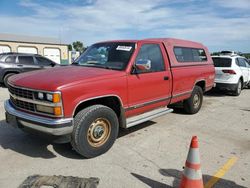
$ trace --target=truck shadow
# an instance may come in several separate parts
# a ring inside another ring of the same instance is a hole
[[[149,178],[135,173],[131,173],[132,177],[133,176],[150,187],[153,188],[166,188],[179,187],[180,181],[181,181],[182,173],[181,171],[174,169],[159,169],[159,172],[162,176],[174,178],[174,179],[171,186],[155,180]],[[246,188],[246,187],[239,185],[232,181],[224,179],[219,179],[217,183],[212,187],[215,188]],[[209,175],[204,174],[206,175],[203,175],[203,179],[204,185],[213,177]]]
[[[146,121],[146,122],[139,124],[135,126],[131,127],[127,129],[123,128],[120,128],[118,136],[118,139],[121,137],[128,135],[137,131],[143,129],[152,125],[156,124],[156,122],[152,121]]]
[[[1,83],[0,84],[0,88],[7,89],[7,87]]]
[[[205,93],[204,94],[205,97],[222,97],[229,96],[233,96],[232,93],[228,92],[229,91],[225,91],[214,89],[211,90]]]
[[[47,159],[56,157],[56,155],[48,149],[48,147],[49,143],[41,139],[23,132],[17,129],[15,129],[11,127],[3,120],[1,121],[0,122],[0,145],[3,149],[7,150],[11,150],[18,153],[35,158],[42,158]]]
[[[53,144],[53,148],[56,152],[62,156],[67,157],[65,158],[78,159],[80,160],[85,159],[85,158],[77,153],[77,152],[73,150],[71,144],[69,143],[65,143],[67,144]],[[148,121],[143,123],[142,123],[138,125],[127,129],[121,128],[119,130],[118,139],[122,137],[133,133],[137,131],[145,128],[154,124],[156,123],[152,121]]]
[[[57,154],[67,158],[82,160],[86,159],[80,155],[75,151],[72,148],[70,143],[62,144],[51,143],[51,142],[43,138],[41,138],[35,135],[29,134],[18,129],[13,128],[8,125],[4,120],[0,120],[0,145],[3,149],[7,150],[11,150],[18,153],[35,158],[41,158],[48,159],[57,157]],[[120,129],[118,139],[122,137],[154,124],[156,122],[149,121],[128,129]]]

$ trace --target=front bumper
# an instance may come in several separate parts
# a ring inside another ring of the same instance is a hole
[[[19,110],[17,110],[14,108],[9,100],[5,101],[4,106],[6,113],[6,122],[17,128],[27,128],[36,131],[51,135],[58,136],[71,134],[73,130],[73,119],[71,118],[65,118],[57,119],[47,118],[35,115],[30,114]]]

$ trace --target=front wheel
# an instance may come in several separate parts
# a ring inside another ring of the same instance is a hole
[[[183,104],[184,106],[184,111],[189,114],[193,114],[197,113],[200,109],[202,105],[203,99],[203,92],[201,88],[202,87],[196,86],[195,86],[192,92],[191,97],[185,100]]]
[[[117,138],[119,127],[118,119],[116,113],[110,108],[106,106],[100,105],[93,105],[82,110],[75,116],[74,121],[74,127],[71,140],[72,139],[71,143],[73,147],[78,153],[87,158],[95,157],[104,153],[109,150]]]

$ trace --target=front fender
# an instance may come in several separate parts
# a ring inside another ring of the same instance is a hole
[[[72,117],[77,106],[82,103],[90,100],[99,99],[105,97],[109,97],[113,96],[118,98],[121,104],[124,108],[127,106],[127,84],[126,77],[121,77],[116,79],[98,80],[94,82],[91,82],[79,85],[76,85],[72,88],[65,88],[62,92],[62,97],[64,109],[64,116],[67,117]]]

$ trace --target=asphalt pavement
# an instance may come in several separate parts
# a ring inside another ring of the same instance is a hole
[[[128,129],[120,131],[119,137],[111,149],[104,155],[91,159],[85,159],[80,156],[73,150],[69,144],[54,144],[10,127],[5,121],[5,115],[3,106],[4,100],[8,99],[8,94],[7,89],[0,87],[0,187],[13,188],[17,187],[28,177],[36,174],[50,176],[54,175],[73,176],[84,178],[95,177],[100,178],[99,188],[117,188],[122,187],[126,188],[163,187],[177,187],[180,181],[181,174],[187,155],[191,138],[194,134],[198,136],[200,149],[201,161],[201,167],[205,184],[233,158],[235,161],[224,173],[214,187],[234,187],[238,188],[250,186],[250,89],[243,90],[241,95],[238,97],[212,92],[208,94],[204,97],[204,102],[201,110],[198,114],[192,115],[183,114],[181,110],[175,110],[174,112]]]

